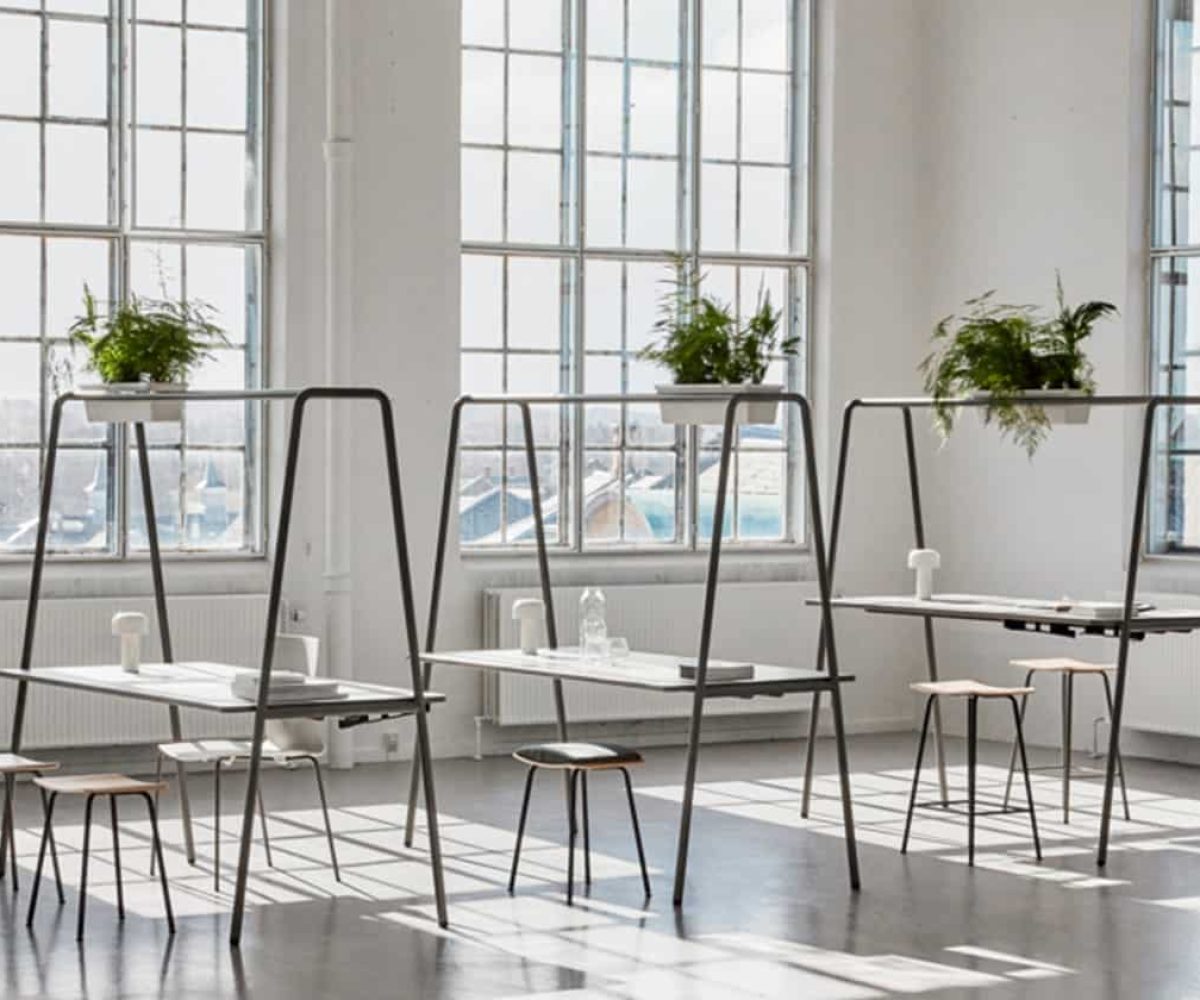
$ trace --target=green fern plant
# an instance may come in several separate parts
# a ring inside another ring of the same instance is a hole
[[[104,383],[146,382],[181,383],[195,367],[212,356],[213,348],[229,343],[222,329],[211,320],[211,308],[202,303],[179,301],[160,301],[134,296],[101,314],[91,290],[84,285],[84,313],[69,327],[68,338],[72,347],[82,347],[88,351],[88,365]]]
[[[703,275],[691,259],[675,258],[673,272],[659,303],[659,315],[654,327],[658,340],[640,351],[637,357],[660,364],[670,371],[676,384],[762,384],[772,356],[797,354],[799,338],[779,339],[780,310],[772,304],[769,293],[760,289],[755,312],[741,325],[730,306],[701,291]]]
[[[1034,306],[996,303],[993,290],[966,302],[964,314],[945,317],[934,327],[934,351],[920,363],[926,391],[934,398],[934,423],[944,440],[953,428],[955,412],[945,401],[963,395],[986,394],[985,423],[994,422],[1032,457],[1047,435],[1051,424],[1043,408],[1021,401],[1026,392],[1055,389],[1077,390],[1091,395],[1095,390],[1093,371],[1082,346],[1098,321],[1118,314],[1114,304],[1093,300],[1072,308],[1066,304],[1060,275],[1056,283],[1056,314],[1043,320]]]

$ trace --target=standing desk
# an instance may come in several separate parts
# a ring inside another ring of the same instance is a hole
[[[230,933],[231,946],[240,945],[265,723],[268,718],[320,715],[345,716],[351,722],[371,721],[371,717],[410,712],[416,717],[416,741],[422,751],[419,766],[427,807],[432,869],[438,921],[446,927],[447,916],[433,774],[430,760],[427,703],[420,662],[393,412],[389,398],[382,390],[368,387],[309,387],[301,389],[278,389],[156,392],[152,399],[197,402],[232,401],[293,401],[273,562],[257,702],[231,705],[214,688],[228,685],[203,673],[204,664],[174,663],[144,423],[133,421],[139,459],[141,486],[163,664],[149,667],[149,678],[126,680],[114,677],[114,667],[54,667],[33,669],[32,661],[42,578],[46,559],[50,513],[63,410],[66,405],[90,399],[129,403],[139,398],[112,392],[67,393],[55,399],[51,412],[25,629],[19,668],[1,672],[19,683],[11,731],[10,750],[20,753],[29,683],[33,682],[162,702],[168,706],[172,741],[181,741],[180,705],[218,711],[254,711],[253,732]],[[383,436],[384,457],[400,585],[402,627],[397,650],[407,649],[411,676],[411,689],[348,684],[349,698],[271,705],[268,698],[305,411],[313,400],[368,402],[378,404]],[[177,765],[188,859],[195,858],[184,769]],[[206,665],[217,673],[237,669],[230,665]],[[11,807],[12,782],[6,784],[6,810]]]

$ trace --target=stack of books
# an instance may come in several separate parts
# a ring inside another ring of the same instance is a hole
[[[348,696],[346,692],[342,691],[336,681],[326,678],[314,678],[295,671],[274,671],[271,675],[268,702],[272,704],[295,701],[323,700]],[[230,683],[231,693],[236,697],[257,702],[259,694],[260,671],[248,671],[237,675]]]

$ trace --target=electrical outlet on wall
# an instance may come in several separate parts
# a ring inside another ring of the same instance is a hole
[[[383,736],[385,754],[389,756],[399,753],[399,734],[395,732],[386,732]]]

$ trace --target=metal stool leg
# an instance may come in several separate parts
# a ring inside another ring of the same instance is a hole
[[[110,812],[114,857],[114,867],[115,871],[119,920],[125,920],[125,914],[122,872],[120,855],[117,795],[109,796],[110,804]]]
[[[974,866],[975,843],[977,730],[977,718],[978,698],[973,696],[968,698],[968,845],[969,865]]]
[[[588,773],[584,770],[581,774],[583,833],[584,842],[585,886],[590,887],[591,883],[590,846],[590,827],[588,803]]]
[[[87,879],[90,845],[92,811],[95,795],[91,794],[86,797],[84,824],[84,832],[81,862],[81,870],[76,938],[77,942],[82,941],[83,935],[87,895]]]
[[[514,892],[522,843],[526,824],[528,810],[536,768],[531,766],[528,770],[520,814],[515,845],[508,886],[508,890],[510,894]]]
[[[51,836],[52,817],[57,795],[51,794],[46,805],[43,830],[29,907],[27,912],[26,927],[32,927],[44,864],[47,846]]]
[[[1069,824],[1070,798],[1070,785],[1072,762],[1072,746],[1073,686],[1074,674],[1070,671],[1065,671],[1062,676],[1062,815],[1064,824]]]
[[[161,783],[162,778],[163,756],[160,751],[156,756],[155,784]],[[152,878],[155,874],[156,860],[153,850],[151,856],[150,869],[149,873]],[[154,798],[156,805],[159,801],[160,792],[157,788],[154,793]]]
[[[268,829],[267,814],[265,807],[261,779],[257,789],[257,800],[264,847],[267,866],[273,868],[273,861]]]
[[[514,892],[522,843],[526,824],[528,810],[536,768],[531,766],[528,770],[520,814],[513,857],[508,885],[508,890],[510,894]]]
[[[923,719],[918,745],[913,777],[900,852],[905,855],[907,848],[920,780],[920,775],[931,717],[936,695],[929,695],[927,699]]]
[[[1012,785],[1017,761],[1018,751],[1015,740],[1011,751],[1002,809],[1008,810]],[[1022,723],[1025,718],[1029,697],[1028,693],[1021,698],[1020,709]],[[1035,671],[1030,670],[1026,673],[1023,687],[1029,688]]]
[[[12,884],[12,888],[14,895],[18,890],[18,880],[15,843],[14,803],[15,793],[15,774],[5,774],[5,781],[6,790],[4,824],[7,836],[9,861],[8,868]],[[4,872],[2,859],[0,859],[0,878]]]
[[[1118,752],[1116,762],[1123,801],[1124,817],[1126,821],[1130,821],[1131,817],[1129,807],[1123,763],[1123,756]],[[1113,699],[1110,681],[1107,673],[1101,673],[1110,721],[1110,725],[1113,712]]]
[[[52,827],[49,832],[49,848],[55,876],[58,901],[61,906],[65,903],[65,898],[55,836]],[[49,812],[47,793],[44,788],[39,788],[43,809],[43,816]]]
[[[623,775],[630,811],[631,819],[645,894],[648,900],[652,895],[645,857],[644,850],[632,787],[631,779],[627,769],[623,767],[619,769]]]
[[[319,794],[330,855],[336,881],[341,881],[340,871],[335,846],[335,842],[330,819],[320,763],[315,757],[307,757],[313,767]]]
[[[568,860],[567,905],[573,905],[575,844],[577,837],[576,806],[576,796],[579,772],[578,770],[571,770],[568,782],[568,803],[569,835]]]
[[[153,850],[158,860],[158,868],[166,915],[168,923],[169,933],[173,935],[176,929],[162,850],[162,845],[157,818],[157,810],[151,796],[146,793],[141,793],[148,807],[152,831],[153,843]]]
[[[221,761],[217,760],[214,767],[213,792],[214,863],[213,868],[214,892],[220,893],[221,871],[221,826],[220,822],[221,808]]]
[[[1024,740],[1021,714],[1018,710],[1016,700],[1009,698],[1013,711],[1017,746],[1019,750],[1027,797],[1032,832],[1037,860],[1042,861],[1042,856],[1036,818],[1036,814]]]

